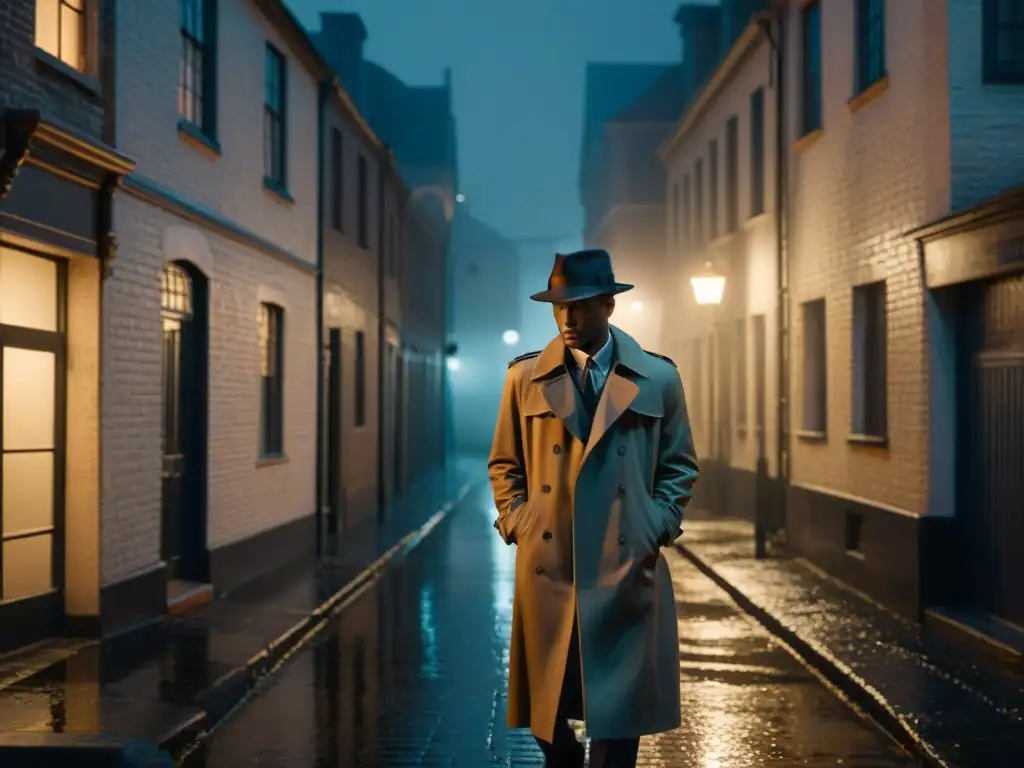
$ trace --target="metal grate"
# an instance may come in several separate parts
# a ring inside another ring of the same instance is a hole
[[[164,268],[161,278],[161,309],[165,315],[183,319],[191,318],[192,313],[191,279],[181,267],[174,264],[167,264]]]

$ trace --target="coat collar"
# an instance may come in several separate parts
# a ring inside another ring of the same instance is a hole
[[[632,337],[615,326],[610,326],[611,344],[614,351],[614,366],[622,366],[645,379],[651,376],[652,368],[648,355]],[[538,357],[533,369],[531,380],[545,379],[557,369],[565,366],[565,345],[560,337],[555,337],[544,349]]]
[[[662,416],[660,391],[655,383],[650,381],[654,371],[650,358],[633,338],[613,325],[611,331],[614,354],[614,361],[592,422],[583,458],[585,460],[593,448],[611,428],[626,410],[631,408],[639,413],[657,417]],[[535,363],[531,380],[539,385],[547,405],[555,416],[562,420],[568,430],[582,441],[586,433],[586,414],[576,386],[568,370],[564,342],[557,336],[543,350]]]

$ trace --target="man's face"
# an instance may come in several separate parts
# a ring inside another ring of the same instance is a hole
[[[604,343],[608,330],[609,320],[616,305],[613,296],[598,296],[579,301],[553,305],[553,314],[561,336],[566,346],[593,353]]]

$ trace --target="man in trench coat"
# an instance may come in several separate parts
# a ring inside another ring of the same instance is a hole
[[[681,379],[671,360],[642,350],[634,339],[609,323],[615,295],[633,287],[615,281],[609,254],[601,249],[556,256],[547,290],[530,298],[552,304],[560,334],[542,351],[521,356],[510,362],[489,460],[489,474],[498,515],[495,527],[504,541],[517,546],[509,679],[508,726],[530,728],[544,752],[547,766],[582,768],[584,754],[566,720],[584,720],[591,743],[591,768],[635,767],[640,737],[680,726],[678,631],[672,581],[660,549],[680,535],[683,510],[691,497],[698,470]]]

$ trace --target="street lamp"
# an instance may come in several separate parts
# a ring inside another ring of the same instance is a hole
[[[449,371],[454,372],[458,371],[461,367],[461,362],[458,357],[448,357],[446,360],[446,364]]]
[[[644,306],[642,301],[637,300],[632,302],[630,306],[633,312],[639,313],[643,312]]]
[[[505,330],[502,336],[504,343],[509,346],[517,344],[520,338],[519,333],[513,329]]]
[[[691,284],[697,305],[719,305],[722,301],[726,284],[726,276],[714,270],[712,262],[708,261],[700,272],[695,273],[691,278]]]
[[[455,198],[457,203],[461,203],[465,202],[465,195],[458,193]]]

